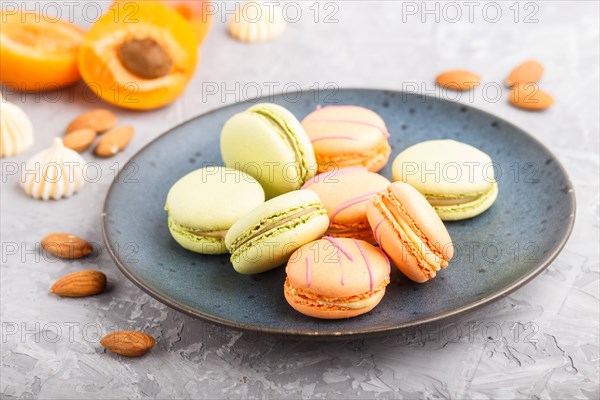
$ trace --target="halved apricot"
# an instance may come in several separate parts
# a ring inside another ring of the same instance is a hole
[[[198,44],[200,46],[208,34],[212,25],[212,13],[213,7],[211,4],[210,0],[161,0],[165,5],[175,10],[189,22],[197,36]],[[116,0],[114,1],[123,3],[131,0]]]
[[[8,12],[0,13],[0,82],[17,90],[26,91],[36,91],[51,90],[71,84],[79,80],[80,76],[77,66],[77,53],[85,33],[83,29],[71,23],[32,13]]]
[[[210,9],[210,1],[202,0],[164,0],[167,5],[180,13],[190,23],[196,34],[199,46],[200,46],[208,34],[212,25],[212,14],[209,13]]]
[[[79,52],[79,69],[84,80],[97,95],[108,102],[126,108],[143,110],[161,107],[175,100],[184,90],[195,71],[198,56],[196,37],[189,23],[175,11],[158,2],[127,2],[113,4],[109,9],[88,31]]]

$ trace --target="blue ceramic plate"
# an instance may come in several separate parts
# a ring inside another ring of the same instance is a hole
[[[287,304],[283,295],[284,267],[254,276],[241,276],[234,271],[227,255],[209,256],[196,254],[179,247],[169,234],[164,204],[167,193],[173,183],[188,172],[209,164],[220,164],[219,135],[224,122],[235,113],[246,109],[251,103],[233,104],[200,116],[173,129],[149,144],[130,160],[108,192],[103,218],[105,241],[114,260],[125,276],[158,300],[188,315],[234,328],[290,336],[362,336],[393,331],[454,316],[496,300],[525,284],[546,268],[558,254],[567,240],[574,222],[575,200],[571,182],[557,159],[539,142],[517,127],[492,115],[464,105],[424,96],[391,91],[348,89],[330,95],[326,101],[364,106],[381,114],[391,132],[392,158],[381,174],[391,178],[391,161],[396,154],[408,146],[425,140],[451,138],[476,146],[491,156],[495,163],[499,192],[498,199],[491,209],[476,218],[447,224],[456,249],[454,258],[447,269],[430,282],[421,285],[410,281],[394,268],[385,298],[372,312],[352,319],[330,321],[313,319],[298,313]],[[300,119],[315,109],[322,92],[304,92],[295,96],[276,96],[269,100],[287,107]]]

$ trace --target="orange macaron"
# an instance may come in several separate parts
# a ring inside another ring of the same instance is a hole
[[[371,171],[376,172],[382,169],[388,161],[391,151],[388,140],[389,134],[384,121],[377,113],[364,107],[345,105],[343,106],[328,106],[320,108],[311,113],[302,120],[302,125],[311,140],[315,153],[319,173],[334,169],[362,166]]]
[[[389,282],[390,266],[389,260],[380,249],[364,241],[354,239],[325,237],[300,247],[291,257],[286,268],[287,277],[284,286],[284,295],[288,303],[298,312],[311,317],[325,319],[337,319],[353,317],[369,312],[378,305],[384,295]]]
[[[363,240],[374,243],[372,232],[366,213],[367,204],[373,196],[384,191],[391,183],[388,179],[363,167],[358,167],[331,171],[320,174],[307,181],[302,188],[316,192],[329,216],[330,222],[327,234],[336,237],[349,237]]]
[[[453,256],[454,249],[449,233],[438,215],[423,195],[410,185],[402,182],[394,182],[384,192],[373,197],[367,206],[367,214],[369,222],[373,230],[373,234],[380,246],[393,261],[399,270],[410,279],[421,284],[436,276],[437,272],[447,267],[449,261]]]

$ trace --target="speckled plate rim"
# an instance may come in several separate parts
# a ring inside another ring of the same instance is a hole
[[[280,328],[268,328],[219,317],[187,306],[167,294],[157,290],[141,278],[124,262],[120,260],[112,245],[108,232],[106,215],[111,194],[117,183],[121,181],[121,174],[125,173],[122,168],[109,188],[105,200],[101,220],[103,238],[109,254],[119,269],[128,279],[145,292],[160,302],[188,316],[233,329],[251,332],[268,334],[279,337],[317,339],[355,339],[368,336],[377,336],[395,333],[410,328],[455,317],[477,309],[505,297],[529,282],[546,269],[558,256],[566,244],[570,236],[574,225],[576,209],[576,201],[573,186],[569,176],[558,158],[542,143],[524,130],[509,122],[497,116],[467,104],[455,102],[443,99],[442,101],[459,104],[478,113],[495,118],[511,127],[540,147],[555,162],[557,167],[566,178],[570,189],[569,193],[572,206],[570,213],[569,225],[560,240],[544,260],[540,261],[537,267],[521,278],[509,285],[483,298],[444,312],[435,314],[391,327],[383,328],[361,329],[349,331],[286,329]],[[128,163],[147,150],[160,138],[171,133],[180,127],[198,118],[205,117],[222,109],[239,103],[231,103],[199,115],[177,125],[148,143],[129,159]],[[400,95],[410,95],[406,92],[385,89],[365,88],[340,88],[339,91],[370,91],[394,93]],[[262,101],[268,102],[274,96],[265,96],[260,98],[248,100],[240,103],[254,103]],[[440,99],[427,95],[419,94],[433,100],[440,101]],[[301,93],[312,93],[316,90],[305,90]]]

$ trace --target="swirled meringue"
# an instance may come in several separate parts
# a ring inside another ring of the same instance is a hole
[[[0,157],[10,157],[22,152],[31,146],[34,142],[33,127],[29,118],[23,110],[18,106],[9,102],[0,95]]]
[[[56,138],[52,146],[48,149],[41,151],[28,160],[22,172],[22,177],[21,184],[26,193],[33,198],[45,200],[52,199],[58,200],[64,197],[68,197],[80,191],[85,183],[84,175],[85,161],[78,153],[70,149],[66,148],[60,138]]]
[[[246,1],[240,8],[234,16],[230,20],[228,26],[228,31],[231,36],[236,39],[243,42],[257,42],[270,40],[281,34],[284,30],[286,24],[281,10],[275,10],[274,7],[267,7],[263,1]]]

